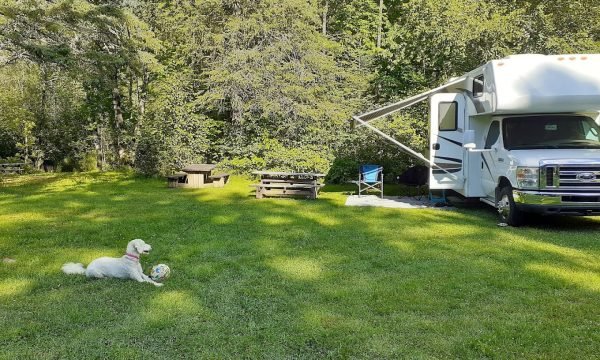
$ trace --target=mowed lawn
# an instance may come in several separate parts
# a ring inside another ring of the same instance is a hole
[[[255,199],[247,179],[235,178],[224,188],[192,190],[166,188],[165,180],[140,178],[124,173],[39,175],[5,178],[0,185],[0,258],[12,258],[16,263],[0,263],[0,358],[149,358],[421,358],[519,358],[590,359],[600,357],[600,218],[548,218],[523,228],[497,228],[494,212],[485,208],[446,210],[407,210],[344,207],[345,194],[325,188],[317,200]],[[167,263],[173,272],[162,288],[123,280],[89,280],[82,276],[66,276],[59,270],[64,261],[89,262],[98,256],[121,256],[129,239],[142,238],[153,246],[153,252],[142,260],[145,270],[153,264]]]

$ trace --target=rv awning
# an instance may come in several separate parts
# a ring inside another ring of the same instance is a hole
[[[419,94],[405,99],[398,102],[358,116],[353,116],[353,120],[361,126],[365,126],[382,137],[397,145],[405,152],[411,155],[430,166],[440,170],[452,177],[457,177],[428,159],[428,158],[405,145],[373,126],[370,122],[384,117],[411,106],[427,99],[434,94],[442,92],[446,92],[448,88],[464,86],[468,76],[464,76],[450,81],[438,87]]]
[[[427,99],[432,95],[440,92],[444,92],[449,88],[463,83],[468,78],[464,77],[460,77],[442,85],[442,86],[435,88],[411,97],[407,98],[395,103],[383,107],[361,115],[355,116],[354,119],[358,118],[367,123],[373,121],[391,114],[411,106]],[[364,124],[361,123],[359,126]]]

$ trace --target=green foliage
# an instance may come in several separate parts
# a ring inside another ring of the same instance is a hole
[[[600,6],[598,2],[593,0],[559,0],[547,2],[532,1],[525,1],[517,2],[511,6],[521,9],[523,15],[521,20],[526,37],[518,52],[549,53],[600,53],[600,25],[598,21],[600,14]]]
[[[324,149],[334,146],[341,131],[350,115],[357,110],[358,101],[362,92],[363,78],[351,68],[343,68],[336,61],[341,49],[338,45],[322,36],[316,29],[314,9],[303,1],[270,1],[261,1],[261,11],[251,13],[241,19],[232,19],[226,26],[224,35],[224,53],[222,59],[208,74],[210,87],[203,99],[218,112],[228,114],[230,121],[225,130],[226,145],[232,149],[230,153],[235,157],[235,151],[254,144],[261,138],[273,138],[286,147],[320,146]]]
[[[75,157],[67,157],[62,160],[58,165],[57,170],[64,172],[87,172],[94,171],[98,169],[98,154],[94,151],[92,151],[87,153],[81,154]]]
[[[290,148],[285,146],[275,139],[263,139],[257,147],[256,155],[249,157],[236,157],[224,160],[220,163],[221,167],[231,169],[234,173],[243,174],[248,174],[255,170],[266,169],[274,171],[313,172],[326,173],[329,168],[332,159],[322,157],[326,150],[318,147],[312,146],[296,147]]]
[[[261,153],[263,153],[266,168],[281,171],[310,172],[327,172],[331,159],[326,158],[322,155],[327,153],[327,150],[317,145],[310,145],[295,147],[287,147],[277,140],[273,139],[264,139],[261,143]]]
[[[136,150],[136,157],[135,161],[137,170],[145,175],[156,175],[161,173],[169,173],[168,169],[161,170],[160,166],[161,162],[160,151],[161,145],[155,136],[144,136],[138,142]]]
[[[402,6],[402,13],[388,34],[387,43],[390,52],[382,65],[389,67],[382,69],[384,78],[380,80],[381,84],[391,86],[405,93],[409,93],[436,85],[452,76],[461,75],[491,59],[501,58],[514,52],[514,45],[522,41],[526,35],[522,33],[521,10],[499,5],[489,1],[465,0],[453,0],[441,2],[433,0],[406,1]]]
[[[12,157],[0,158],[0,163],[21,163],[22,161],[23,160],[19,157],[14,156]]]
[[[86,172],[97,170],[97,153],[95,152],[89,152],[84,155],[78,162],[77,170],[81,171]]]
[[[193,86],[192,75],[188,72],[171,73],[154,83],[150,91],[155,97],[148,107],[148,114],[141,128],[142,145],[137,147],[136,160],[137,168],[146,173],[168,173],[181,168],[190,163],[201,163],[213,160],[219,141],[221,121],[213,119],[199,112],[194,98],[190,93]],[[149,159],[153,159],[154,164],[149,163]]]
[[[45,158],[64,162],[63,169],[89,168],[94,153],[102,170],[127,166],[148,174],[169,173],[191,162],[215,162],[242,172],[263,169],[330,171],[330,181],[345,181],[354,174],[357,163],[372,162],[385,164],[388,181],[414,162],[396,147],[361,130],[350,134],[347,124],[352,114],[428,89],[472,69],[489,60],[515,53],[600,53],[600,6],[593,0],[522,1],[504,0],[391,0],[381,3],[377,0],[199,0],[97,1],[85,0],[29,1],[3,0],[0,7],[0,156],[18,156],[38,169]],[[424,108],[418,108],[377,125],[418,150],[426,150],[427,131]]]
[[[57,170],[63,172],[71,172],[76,171],[77,167],[76,162],[73,158],[69,157],[67,157],[62,160],[58,165]]]
[[[380,159],[374,159],[374,161],[366,160],[362,161],[353,156],[346,155],[342,155],[336,157],[331,165],[331,167],[327,173],[325,180],[327,184],[341,184],[358,180],[359,165],[363,164],[379,164]]]
[[[0,131],[0,158],[4,156],[10,156],[17,153],[17,149],[16,144],[12,138],[11,135],[3,131]]]
[[[235,174],[249,174],[253,171],[255,171],[258,169],[268,169],[267,164],[264,158],[253,156],[254,157],[239,158],[235,157],[230,159],[225,159],[220,163],[221,167],[229,169]]]
[[[14,156],[17,152],[26,157],[36,148],[35,144],[36,132],[36,115],[40,110],[40,104],[36,97],[39,93],[39,87],[40,77],[36,67],[21,62],[0,68],[0,113],[0,137],[6,141],[1,145],[2,152],[1,156]]]
[[[384,167],[384,181],[389,182],[395,182],[398,175],[402,174],[407,168],[420,163],[412,157],[406,154],[397,146],[375,134],[358,128],[337,150],[326,180],[332,183],[342,183],[357,179],[359,164],[377,164]],[[383,131],[418,152],[427,154],[428,140],[427,118],[417,113],[405,115],[395,115],[389,120],[379,120],[377,126]]]

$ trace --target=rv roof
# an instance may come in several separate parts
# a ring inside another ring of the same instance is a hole
[[[475,100],[481,104],[479,114],[575,112],[600,112],[600,54],[543,55],[537,54],[520,54],[509,56],[503,59],[493,60],[478,68],[460,77],[453,78],[441,86],[366,113],[356,116],[362,120],[369,122],[386,116],[427,99],[434,94],[441,92],[452,91],[458,92],[471,89],[469,84],[478,76],[485,74],[484,94]]]
[[[518,59],[525,60],[529,60],[534,59],[545,58],[546,56],[547,55],[539,54],[512,54],[514,55],[510,55],[504,58],[506,60],[520,60]]]
[[[508,56],[504,59],[492,61],[482,67],[485,75],[486,90],[489,94],[487,99],[490,103],[489,112],[504,113],[525,112],[529,113],[544,112],[563,112],[600,111],[600,58],[600,54],[543,55],[529,54]],[[476,70],[468,74],[473,77]],[[480,67],[479,74],[483,71]]]

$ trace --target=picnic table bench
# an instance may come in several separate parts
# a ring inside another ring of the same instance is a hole
[[[1,164],[0,165],[0,173],[7,174],[20,174],[23,172],[25,163],[3,163]]]
[[[177,173],[167,176],[168,186],[168,187],[173,188],[180,186],[182,186],[178,184],[186,184],[187,182],[187,173],[183,172],[177,172]]]
[[[167,177],[168,186],[172,188],[182,187],[183,188],[194,188],[217,187],[224,187],[229,178],[229,174],[224,173],[218,174],[213,174],[212,171],[216,168],[216,164],[190,164],[183,168],[181,171],[168,176]]]
[[[256,198],[260,199],[264,197],[273,197],[271,196],[285,197],[302,196],[311,199],[316,199],[319,189],[324,185],[319,183],[319,179],[325,176],[324,174],[310,173],[298,173],[278,172],[256,171],[252,174],[259,175],[261,179],[259,184],[250,185],[256,188]]]
[[[214,187],[224,187],[226,183],[227,183],[229,178],[229,174],[225,173],[221,173],[223,174],[217,174],[208,176],[208,177],[212,182]]]

